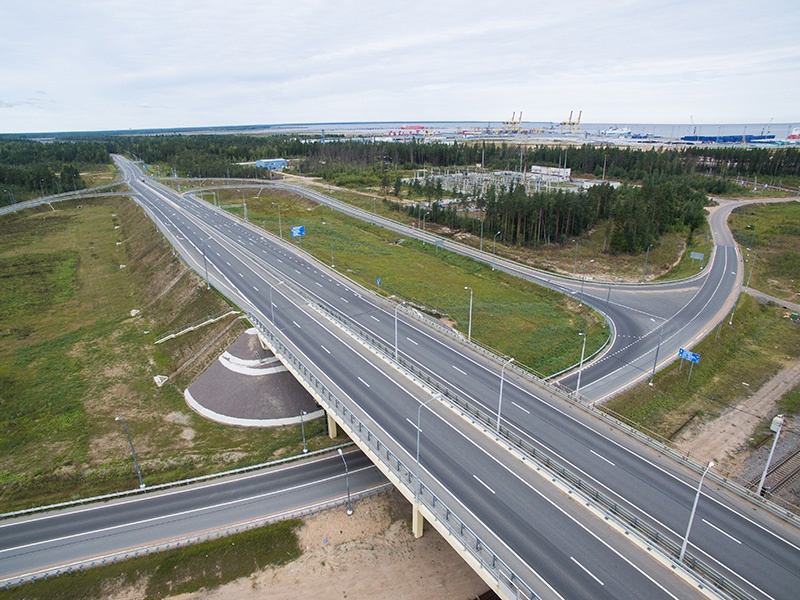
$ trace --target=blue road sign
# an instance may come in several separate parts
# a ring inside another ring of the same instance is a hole
[[[305,232],[305,227],[303,226],[293,226],[291,229],[291,233],[292,237],[297,237],[304,236]]]
[[[688,360],[693,363],[698,363],[700,358],[699,354],[689,351],[683,348],[679,348],[678,358]]]

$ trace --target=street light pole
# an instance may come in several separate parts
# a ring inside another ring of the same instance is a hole
[[[425,245],[425,236],[424,238],[425,230],[425,219],[432,213],[428,212],[427,211],[425,215],[423,215],[422,224],[423,241],[423,245]]]
[[[494,235],[493,240],[493,251],[492,270],[495,270],[496,260],[496,240],[497,236],[501,234],[501,231],[499,231]]]
[[[418,411],[416,427],[417,431],[416,440],[415,478],[416,482],[415,492],[414,495],[415,503],[419,503],[419,495],[421,491],[421,486],[419,477],[420,459],[420,442],[421,420],[421,409],[431,402],[441,397],[442,393],[436,393],[428,400],[420,404]]]
[[[343,452],[339,447],[338,452],[343,461],[345,470],[347,491],[347,505],[348,507],[346,512],[348,516],[353,514],[350,492],[349,479],[349,472],[347,464]]]
[[[707,466],[702,475],[699,482],[688,525],[679,556],[679,562],[683,562],[683,560],[688,543],[688,539],[691,529],[697,506],[701,492],[703,481],[707,473],[714,465],[714,461],[710,461]]]
[[[208,272],[206,253],[206,243],[212,238],[207,238],[209,239],[204,240],[202,244],[203,259],[204,265],[205,278],[207,286],[207,291],[210,287]]]
[[[141,473],[137,458],[127,424],[126,420],[124,416],[115,417],[115,421],[122,421],[127,437],[131,451],[133,459],[139,482],[139,488],[142,489],[146,486],[143,482]]]
[[[401,302],[396,305],[394,310],[395,322],[395,361],[399,360],[398,359],[398,311],[400,307],[406,304],[406,302]]]
[[[751,267],[745,287],[745,289],[749,289],[749,285],[751,277],[752,277],[754,266],[756,258],[756,253],[753,249],[752,254],[752,256]]]
[[[470,292],[469,314],[468,327],[468,342],[471,341],[472,316],[473,302],[473,288],[465,286],[464,290],[469,290]]]
[[[577,380],[576,391],[576,396],[579,396],[582,368],[584,360],[585,353],[586,339],[587,337],[585,333],[581,332],[578,335],[583,337],[582,349],[581,354],[579,369]]]
[[[307,412],[303,410],[301,411],[300,412],[301,424],[301,428],[303,443],[303,452],[304,454],[308,452],[305,433],[304,428],[304,418],[303,418],[307,413]]]
[[[663,334],[663,322],[658,326],[660,327],[659,334],[659,341],[656,350],[655,354],[653,367],[650,380],[648,385],[653,386],[654,375],[656,371],[657,361]]]
[[[279,222],[279,234],[281,239],[283,239],[282,228],[282,223],[281,216],[280,205],[274,202],[270,202],[277,207]]]
[[[504,364],[501,370],[500,390],[497,416],[496,431],[499,436],[500,430],[501,412],[502,404],[503,392],[504,374],[506,367],[514,360],[513,357],[507,360]]]
[[[480,221],[480,244],[479,249],[482,253],[483,247],[483,230],[484,222],[482,218]]]
[[[784,421],[784,415],[781,414],[776,416],[773,420],[770,428],[775,434],[774,440],[756,493],[759,497],[761,494],[770,463],[772,459]]]
[[[578,246],[578,240],[574,240],[575,244],[575,249],[574,264],[573,275],[576,275],[577,270],[577,266]]]
[[[644,283],[645,281],[647,269],[647,265],[649,256],[649,250],[651,249],[652,245],[653,244],[650,244],[647,249],[646,254],[644,265],[643,274],[641,283]]]
[[[331,257],[331,267],[335,269],[334,252],[334,247],[333,234],[332,223],[329,222],[330,232]],[[322,225],[326,224],[325,220],[324,222],[323,220]]]

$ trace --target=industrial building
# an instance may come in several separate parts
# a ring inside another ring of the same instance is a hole
[[[257,168],[262,168],[273,171],[274,170],[281,170],[287,167],[288,163],[286,159],[280,158],[276,158],[274,159],[263,159],[257,160],[255,164]]]

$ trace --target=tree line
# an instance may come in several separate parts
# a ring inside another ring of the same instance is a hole
[[[647,178],[641,185],[624,184],[616,189],[607,183],[598,184],[578,193],[563,190],[541,191],[528,194],[522,185],[512,185],[507,188],[491,187],[472,201],[465,198],[456,202],[407,205],[406,210],[410,215],[463,231],[494,238],[506,244],[531,247],[556,243],[563,244],[603,224],[606,251],[613,253],[640,253],[659,240],[660,236],[669,231],[685,232],[690,236],[705,223],[706,195],[691,186],[687,181],[659,175]]]
[[[86,188],[85,183],[80,174],[84,170],[111,162],[107,147],[101,142],[43,142],[21,139],[0,140],[0,190],[2,194],[0,204],[6,205],[41,195],[47,195]]]

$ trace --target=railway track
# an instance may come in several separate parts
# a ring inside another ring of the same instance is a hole
[[[800,446],[769,469],[764,485],[764,490],[770,493],[774,493],[793,481],[800,475]],[[760,475],[749,481],[749,487],[754,490],[757,487],[760,480]]]

